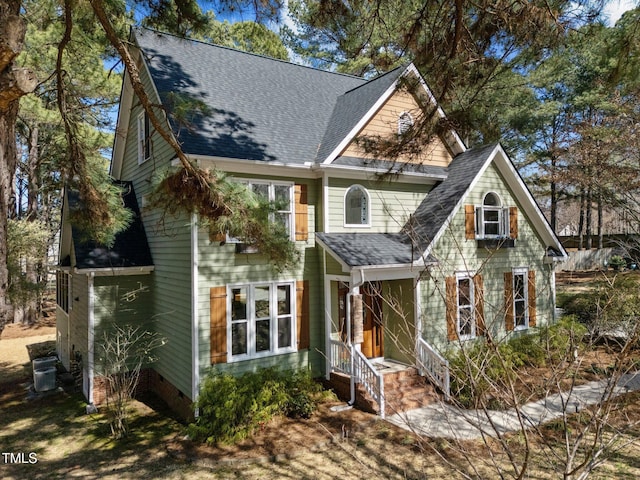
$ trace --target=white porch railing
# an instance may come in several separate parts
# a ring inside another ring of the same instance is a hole
[[[357,383],[361,383],[367,392],[379,406],[379,414],[383,419],[385,416],[384,386],[383,375],[375,369],[375,368],[363,354],[352,345],[351,347],[354,360],[354,373],[353,377]]]
[[[347,375],[351,375],[352,365],[350,347],[341,341],[337,340],[331,339],[329,357],[331,370],[340,372]]]
[[[384,418],[385,414],[384,389],[383,377],[360,351],[353,345],[349,346],[338,340],[331,339],[330,344],[329,358],[331,369],[345,374],[350,376],[353,390],[353,383],[360,383],[371,397],[379,406],[380,417]]]
[[[422,375],[426,375],[443,391],[446,402],[450,400],[450,375],[449,362],[440,355],[437,351],[421,338],[418,338],[417,347],[417,357],[418,367]]]

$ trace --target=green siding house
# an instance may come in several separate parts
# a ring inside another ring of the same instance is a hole
[[[367,391],[384,415],[383,365],[415,367],[447,395],[446,364],[440,353],[463,342],[490,337],[498,340],[554,321],[554,265],[567,255],[503,148],[498,144],[468,149],[454,131],[445,131],[418,148],[394,158],[377,158],[363,147],[363,137],[396,138],[406,132],[427,108],[445,117],[413,64],[369,80],[320,70],[143,29],[133,29],[131,37],[142,79],[154,103],[163,105],[168,128],[188,158],[202,168],[217,168],[266,198],[285,200],[286,208],[280,212],[301,255],[296,268],[277,274],[267,256],[241,248],[232,238],[212,240],[195,216],[166,217],[146,205],[154,174],[176,163],[176,154],[151,127],[126,75],[124,80],[110,174],[125,190],[124,197],[136,220],[111,248],[87,243],[74,230],[69,213],[82,205],[72,191],[65,194],[58,289],[58,352],[64,365],[81,373],[88,402],[100,403],[100,368],[95,351],[101,328],[111,322],[133,323],[160,333],[168,340],[145,379],[147,387],[159,393],[173,408],[188,414],[204,376],[213,369],[237,374],[267,366],[306,368],[332,382],[339,376]],[[190,98],[208,107],[184,120],[173,111],[179,98]]]

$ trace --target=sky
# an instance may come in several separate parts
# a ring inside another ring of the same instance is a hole
[[[616,21],[620,18],[625,11],[635,8],[637,0],[610,0],[607,5],[604,9],[605,14],[609,16],[609,25],[611,26],[615,25]]]

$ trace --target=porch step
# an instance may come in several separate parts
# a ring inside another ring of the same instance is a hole
[[[385,414],[389,415],[426,406],[441,399],[435,388],[426,377],[420,376],[416,368],[408,366],[404,369],[383,374],[385,404],[386,402]],[[330,376],[329,387],[334,389],[339,398],[346,401],[350,400],[350,380],[348,376],[340,373],[332,372]],[[356,383],[356,406],[362,410],[372,413],[380,413],[378,404],[371,398],[362,385]]]
[[[424,407],[440,399],[440,398],[435,388],[426,378],[419,375],[418,370],[414,367],[408,367],[407,369],[397,372],[387,374],[383,376],[386,406],[385,413],[388,415],[398,413],[417,408]]]

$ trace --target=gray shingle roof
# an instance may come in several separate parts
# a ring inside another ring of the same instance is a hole
[[[113,246],[109,247],[88,239],[76,228],[72,227],[72,237],[75,255],[76,267],[80,269],[118,268],[152,266],[153,263],[145,232],[133,187],[132,182],[115,182],[125,190],[122,196],[126,208],[130,209],[134,214],[132,222],[127,229],[117,234]],[[70,211],[84,208],[77,192],[68,188],[67,193]]]
[[[403,232],[411,236],[417,246],[416,251],[424,252],[444,225],[458,203],[487,161],[490,155],[495,149],[497,145],[493,144],[477,148],[471,149],[455,157],[447,169],[447,178],[436,186],[424,199],[411,217],[410,221],[403,227]]]
[[[173,129],[186,154],[205,155],[268,161],[272,160],[289,163],[301,163],[314,161],[323,138],[334,144],[333,135],[324,135],[332,118],[338,98],[351,91],[344,99],[360,101],[359,108],[367,108],[377,100],[375,96],[386,81],[367,81],[361,78],[319,70],[232,49],[177,37],[137,27],[133,33],[147,61],[151,75],[164,104],[168,107]],[[180,125],[173,116],[176,93],[201,102],[210,110],[207,114],[190,114],[188,126]],[[354,113],[352,105],[343,108],[350,114],[344,121],[352,124]],[[364,91],[356,88],[368,84]],[[394,75],[384,75],[381,79],[389,78]]]
[[[409,237],[402,233],[316,233],[316,237],[323,243],[345,263],[351,267],[383,265],[406,265],[412,263],[414,255]]]

